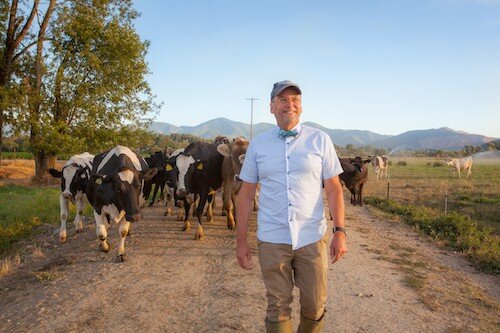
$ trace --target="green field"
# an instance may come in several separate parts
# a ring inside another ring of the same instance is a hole
[[[474,159],[471,178],[465,180],[465,175],[462,171],[462,179],[454,178],[450,168],[444,164],[444,159],[420,158],[392,158],[388,171],[390,185],[389,190],[389,198],[398,202],[429,207],[444,212],[445,208],[445,201],[447,201],[447,212],[454,212],[471,218],[492,229],[496,234],[500,234],[500,159]],[[369,180],[366,184],[364,195],[380,198],[386,198],[388,181],[384,179],[376,179],[371,164],[369,170]],[[403,161],[408,165],[397,165]]]
[[[444,164],[442,159],[418,158],[393,158],[389,170],[389,179],[376,179],[370,166],[369,180],[365,186],[366,191],[364,193],[367,203],[394,215],[428,235],[459,251],[466,253],[475,265],[485,271],[499,273],[500,269],[500,159],[479,159],[474,162],[471,179],[454,178],[450,168]]]

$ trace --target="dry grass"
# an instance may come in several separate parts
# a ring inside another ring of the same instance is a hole
[[[45,257],[45,254],[43,253],[43,249],[39,246],[35,244],[33,248],[32,255],[35,257],[40,258]]]
[[[0,277],[3,277],[8,275],[17,267],[21,264],[21,259],[18,253],[14,257],[10,257],[10,256],[0,260]]]

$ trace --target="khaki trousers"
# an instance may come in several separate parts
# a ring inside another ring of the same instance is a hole
[[[281,322],[291,319],[291,310],[290,305],[293,299],[292,292],[294,285],[300,290],[300,303],[302,316],[310,320],[319,320],[324,313],[327,295],[327,277],[328,265],[327,242],[328,237],[326,233],[323,238],[317,242],[293,251],[291,245],[270,243],[258,241],[258,247],[259,259],[263,278],[267,291],[268,304],[266,321],[273,322]]]

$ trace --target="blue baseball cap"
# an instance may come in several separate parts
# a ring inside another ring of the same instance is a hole
[[[273,88],[271,94],[271,100],[276,96],[280,94],[286,89],[290,87],[296,88],[295,89],[299,92],[297,93],[301,94],[301,91],[298,85],[295,83],[291,81],[287,80],[279,82],[278,82],[273,85]]]

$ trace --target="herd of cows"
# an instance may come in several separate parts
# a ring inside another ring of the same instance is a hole
[[[49,169],[49,174],[61,180],[60,208],[61,224],[59,232],[59,240],[64,243],[67,238],[66,222],[69,214],[68,205],[70,201],[76,205],[75,228],[77,232],[83,229],[83,211],[87,200],[93,207],[97,235],[100,241],[100,249],[105,252],[109,252],[110,247],[107,241],[108,229],[112,222],[118,223],[120,239],[117,251],[118,261],[123,261],[125,257],[125,239],[129,232],[131,222],[141,221],[142,216],[141,209],[145,207],[154,185],[153,195],[149,205],[153,205],[158,191],[166,202],[165,216],[172,212],[173,205],[178,208],[178,219],[184,221],[183,231],[190,230],[189,213],[193,206],[193,214],[197,219],[196,239],[203,239],[202,215],[207,205],[206,214],[209,223],[213,218],[213,206],[216,193],[223,187],[223,211],[227,218],[227,228],[231,230],[235,229],[234,208],[236,202],[235,198],[241,186],[239,175],[249,142],[244,137],[238,137],[230,141],[227,137],[218,136],[213,143],[195,142],[182,149],[166,152],[158,151],[145,159],[127,147],[119,145],[108,151],[95,156],[88,153],[73,156],[66,162],[61,171]],[[377,179],[386,177],[389,164],[388,157],[384,155],[367,158],[339,158],[344,172],[340,176],[341,182],[351,191],[351,204],[361,206],[363,186],[368,177],[367,164],[372,162]],[[460,173],[460,169],[466,169],[470,177],[472,161],[452,159],[447,163]]]

